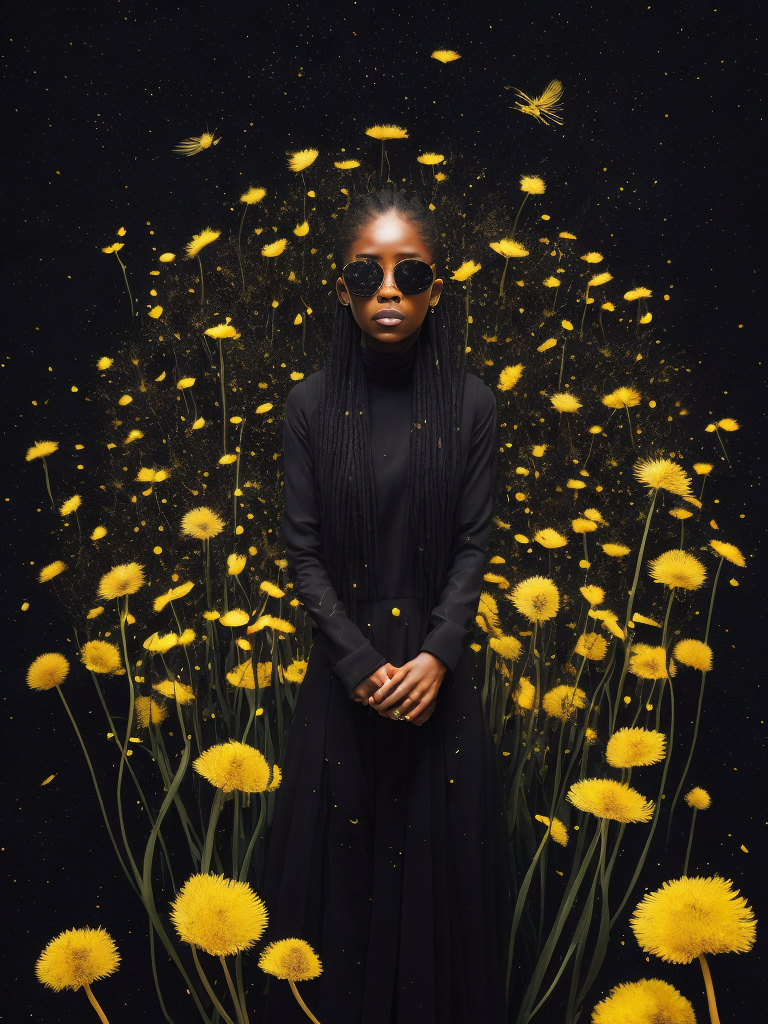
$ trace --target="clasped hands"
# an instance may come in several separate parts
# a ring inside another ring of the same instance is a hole
[[[393,712],[396,707],[405,719],[414,725],[422,725],[428,720],[435,708],[435,702],[447,668],[443,662],[432,654],[422,651],[417,657],[398,668],[389,663],[377,670],[359,684],[352,693],[352,700],[371,706],[381,715],[395,719]]]

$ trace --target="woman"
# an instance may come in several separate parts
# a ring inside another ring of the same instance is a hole
[[[469,631],[476,614],[491,524],[496,415],[494,394],[464,368],[463,342],[438,302],[444,282],[435,276],[438,238],[432,217],[417,200],[386,190],[354,199],[341,238],[343,269],[336,286],[340,304],[328,364],[292,389],[286,407],[284,437],[285,507],[283,533],[294,588],[314,622],[314,643],[292,726],[271,835],[262,894],[270,911],[269,940],[299,936],[314,945],[324,964],[322,977],[301,987],[305,999],[322,1024],[495,1024],[504,1020],[502,960],[508,901],[505,828],[491,744],[470,670]],[[305,1020],[285,984],[271,981],[264,1020],[272,1024]]]

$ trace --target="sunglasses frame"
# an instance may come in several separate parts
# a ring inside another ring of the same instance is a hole
[[[368,298],[375,294],[383,285],[385,276],[384,269],[377,261],[369,259],[352,260],[342,268],[341,275],[349,293],[357,297],[364,297]],[[413,258],[407,258],[397,262],[393,269],[393,278],[396,286],[403,295],[414,295],[421,294],[431,288],[436,279],[436,263],[428,264],[424,261]],[[420,263],[432,270],[432,281],[417,292],[404,292],[400,287],[396,278],[397,268],[404,263]],[[361,263],[376,265],[382,273],[381,281],[371,292],[361,293],[353,290],[347,281],[345,275],[348,267]]]

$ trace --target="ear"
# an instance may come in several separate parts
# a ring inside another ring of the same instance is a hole
[[[336,292],[339,302],[345,306],[350,306],[350,296],[345,283],[343,277],[339,276],[336,282]]]
[[[443,279],[436,279],[433,283],[430,295],[430,303],[434,302],[436,304],[443,290]]]

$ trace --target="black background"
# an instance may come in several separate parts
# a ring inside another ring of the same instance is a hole
[[[370,123],[405,123],[424,149],[451,150],[515,194],[520,173],[542,173],[557,209],[571,211],[589,247],[615,249],[610,269],[673,296],[662,312],[676,348],[686,352],[698,422],[731,414],[744,426],[728,437],[736,472],[723,475],[716,516],[722,535],[750,555],[747,570],[725,571],[713,625],[715,660],[693,780],[713,793],[713,808],[697,822],[698,871],[731,877],[761,917],[765,815],[762,628],[765,606],[758,562],[762,540],[759,459],[764,420],[761,350],[766,326],[758,302],[764,238],[759,180],[758,4],[704,2],[498,3],[247,3],[231,0],[215,4],[48,3],[4,14],[4,172],[2,413],[6,429],[2,535],[9,541],[3,597],[6,615],[0,681],[5,726],[3,784],[4,931],[8,940],[2,1013],[10,1020],[71,1021],[90,1013],[82,993],[54,994],[35,982],[34,962],[48,940],[66,927],[104,924],[124,954],[120,973],[97,989],[112,1022],[160,1020],[150,976],[143,913],[118,872],[100,821],[83,760],[55,694],[31,694],[23,683],[26,666],[38,652],[69,643],[67,623],[41,595],[31,563],[44,561],[34,512],[40,480],[24,465],[23,454],[60,416],[60,437],[69,442],[89,427],[86,398],[95,360],[120,337],[128,303],[113,261],[99,252],[125,224],[139,264],[154,244],[174,250],[201,224],[234,222],[233,198],[254,182],[278,188],[286,180],[284,153],[313,146],[327,152],[357,146]],[[648,974],[676,983],[706,1020],[699,968],[647,963],[627,926],[617,928],[599,989]],[[722,1022],[759,1020],[760,941],[751,954],[711,958]],[[513,85],[535,95],[555,76],[565,83],[565,126],[549,129],[511,110]],[[219,147],[191,160],[173,159],[171,146],[208,128],[223,138]],[[428,58],[434,47],[456,48],[463,59],[445,66]],[[644,880],[654,886],[669,876],[654,860]],[[702,433],[702,455],[715,462],[717,453]]]

